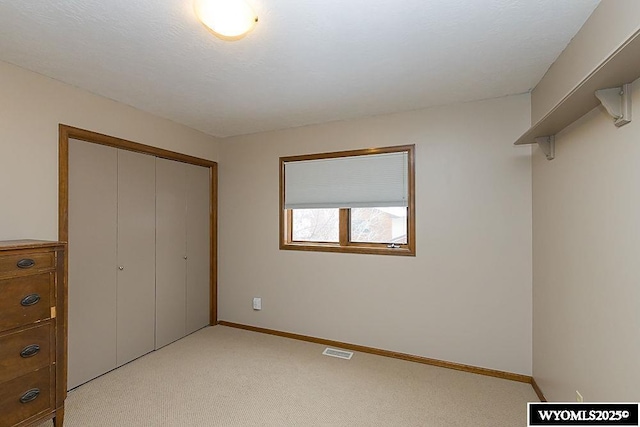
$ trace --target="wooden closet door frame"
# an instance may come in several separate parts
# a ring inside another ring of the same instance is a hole
[[[210,325],[218,324],[217,311],[217,204],[218,166],[216,162],[126,140],[62,124],[59,124],[59,183],[58,194],[59,198],[58,239],[64,242],[68,242],[69,168],[69,138],[122,149],[209,168],[210,172],[210,314],[209,319]],[[68,262],[69,256],[65,256],[64,281],[68,283]]]

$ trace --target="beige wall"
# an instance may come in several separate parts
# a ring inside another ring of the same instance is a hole
[[[517,373],[531,374],[531,189],[530,147],[513,147],[512,142],[529,126],[529,95],[523,95],[487,101],[232,138],[220,142],[219,318],[224,320],[336,340]],[[417,254],[415,258],[370,255],[285,251],[278,248],[278,158],[282,156],[416,143]],[[252,297],[263,297],[263,311],[252,311]]]
[[[531,99],[532,123],[535,123],[544,116],[579,83],[626,40],[640,29],[640,0],[602,0],[596,9],[532,92]]]
[[[533,370],[535,378],[548,399],[556,401],[574,401],[578,389],[587,401],[640,401],[639,380],[640,341],[638,337],[640,289],[640,227],[640,198],[638,189],[640,184],[640,123],[634,121],[621,128],[615,128],[610,117],[600,106],[556,136],[556,159],[547,162],[542,153],[535,149],[533,160],[534,292],[534,345]],[[633,84],[633,103],[640,106],[640,80]]]
[[[216,139],[165,119],[160,118],[125,105],[87,92],[0,61],[0,240],[29,238],[44,239],[57,239],[58,139],[58,124],[61,123],[211,160],[217,160],[218,143]]]

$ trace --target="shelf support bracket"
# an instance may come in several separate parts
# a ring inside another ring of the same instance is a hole
[[[620,127],[630,122],[632,113],[631,108],[632,104],[631,99],[631,83],[618,87],[596,90],[595,95],[600,101],[609,114],[614,118],[614,124],[616,127]]]
[[[551,136],[537,137],[536,136],[535,141],[546,156],[547,160],[553,160],[555,157],[555,135],[549,135]]]

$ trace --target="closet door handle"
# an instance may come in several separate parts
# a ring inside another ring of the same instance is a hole
[[[20,402],[24,404],[30,402],[34,400],[39,396],[40,392],[41,391],[37,388],[33,388],[24,393],[20,398]]]
[[[183,257],[186,261],[188,257],[186,256]]]
[[[21,301],[21,305],[26,307],[28,306],[32,306],[36,304],[40,301],[41,297],[37,294],[32,294],[25,296]]]
[[[21,269],[27,269],[32,267],[35,265],[35,261],[32,259],[25,258],[27,259],[22,259],[17,262],[17,267]]]
[[[120,271],[123,271],[124,270],[124,266],[120,266],[118,267]]]
[[[40,346],[36,344],[31,344],[33,345],[29,345],[23,349],[20,353],[21,358],[28,358],[36,355],[40,350]]]

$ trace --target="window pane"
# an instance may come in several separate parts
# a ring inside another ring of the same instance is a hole
[[[382,207],[380,208],[352,208],[350,229],[351,235],[350,242],[369,243],[386,243],[407,244],[407,207]]]
[[[291,211],[293,216],[292,237],[292,241],[327,242],[339,242],[339,209],[295,209]]]

